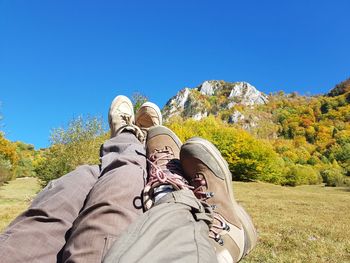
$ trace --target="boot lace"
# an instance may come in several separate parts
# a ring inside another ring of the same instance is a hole
[[[221,215],[214,210],[218,207],[215,205],[211,205],[214,214],[213,218],[213,222],[210,226],[209,231],[209,238],[213,239],[222,246],[224,242],[221,236],[221,232],[224,231],[230,231],[230,227],[229,226]],[[206,192],[205,190],[207,187],[207,183],[203,175],[201,174],[197,174],[196,177],[191,180],[190,184],[194,187],[193,192],[198,199],[204,202],[205,202],[210,198],[214,197],[214,192]]]
[[[131,117],[133,117],[129,114],[122,113],[124,114],[118,113],[121,119],[125,125],[130,125],[132,124]]]
[[[189,186],[187,181],[182,176],[183,173],[179,159],[174,159],[174,154],[166,147],[160,150],[156,150],[148,157],[147,161],[150,166],[149,171],[149,178],[147,183],[144,189],[143,197],[145,210],[149,209],[154,205],[153,196],[153,190],[157,187],[164,185],[170,185],[176,190],[187,189],[191,189],[194,187]]]
[[[120,112],[118,112],[118,116],[120,117],[122,125],[121,126],[116,132],[116,135],[120,134],[122,131],[127,130],[133,133],[141,143],[143,143],[145,139],[145,136],[143,131],[137,126],[133,124],[132,119],[132,115]]]
[[[219,214],[215,212],[214,213],[214,222],[216,221],[218,223],[213,223],[210,227],[209,232],[209,237],[213,239],[221,245],[221,246],[224,245],[224,242],[222,238],[221,237],[221,232],[224,231],[230,231],[230,227],[229,226],[225,221],[223,217]]]

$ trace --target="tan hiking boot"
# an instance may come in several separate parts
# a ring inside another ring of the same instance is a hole
[[[130,100],[126,96],[120,95],[115,97],[111,104],[109,111],[108,117],[109,125],[111,132],[111,138],[116,136],[120,133],[124,131],[128,131],[134,133],[137,138],[142,142],[144,140],[144,136],[140,129],[134,124],[134,113],[133,106]]]
[[[188,189],[188,185],[186,181],[183,177],[183,173],[179,159],[180,148],[182,144],[178,137],[169,129],[163,126],[156,126],[149,129],[146,144],[146,152],[148,163],[148,173],[149,177],[143,193],[143,202],[145,210],[151,209],[154,203],[167,193],[175,190]]]
[[[161,112],[158,106],[155,104],[151,102],[144,102],[139,109],[136,114],[135,122],[137,126],[143,130],[147,130],[152,127],[155,126],[162,125],[162,117]]]
[[[190,185],[194,187],[193,191],[197,198],[207,203],[213,208],[214,216],[214,221],[210,229],[209,237],[213,239],[215,249],[217,254],[218,262],[237,262],[255,247],[257,239],[257,235],[256,230],[251,219],[247,213],[234,199],[232,185],[232,176],[228,168],[228,165],[214,145],[208,141],[201,138],[196,137],[188,140],[181,148],[180,157],[181,163],[186,177]]]

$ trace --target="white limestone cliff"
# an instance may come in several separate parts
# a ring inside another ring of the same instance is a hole
[[[258,104],[263,104],[268,102],[267,96],[265,95],[250,84],[246,82],[235,82],[233,83],[215,80],[208,81],[205,81],[196,88],[191,89],[187,88],[183,89],[177,93],[177,95],[170,99],[162,111],[165,119],[169,118],[176,115],[179,115],[185,118],[192,118],[199,120],[209,115],[209,113],[215,115],[220,111],[230,109],[236,105],[250,106]],[[216,113],[211,109],[204,108],[210,99],[215,99],[215,96],[219,97],[226,96],[226,102],[222,105],[215,105]],[[237,122],[241,120],[245,117],[238,111],[233,113],[227,121]],[[204,95],[204,99],[199,97],[198,94]]]

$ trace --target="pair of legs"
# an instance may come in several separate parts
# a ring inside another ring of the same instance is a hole
[[[14,221],[0,237],[0,257],[8,262],[101,262],[104,257],[104,262],[162,262],[166,261],[195,262],[236,262],[254,246],[256,235],[249,217],[238,205],[230,204],[231,199],[221,193],[231,195],[229,190],[231,184],[226,175],[225,165],[210,146],[203,150],[197,140],[187,142],[182,148],[177,136],[163,126],[151,128],[146,143],[147,152],[139,140],[142,136],[138,128],[132,125],[134,114],[127,109],[129,103],[117,99],[112,102],[109,118],[113,138],[104,144],[101,153],[101,168],[85,166],[51,183],[38,196],[29,209]],[[139,126],[146,123],[158,124],[146,106],[141,118],[135,119]],[[140,197],[147,175],[145,153],[149,161],[148,180],[144,193],[143,202],[148,211],[142,214]],[[219,194],[215,199],[212,191]],[[215,212],[215,203],[220,206]],[[180,159],[185,170],[181,170]],[[214,200],[212,204],[209,199]]]
[[[173,132],[165,127],[159,126],[149,130],[146,144],[148,165],[148,181],[143,192],[143,200],[144,206],[147,211],[128,227],[128,230],[121,235],[109,251],[104,260],[105,263],[122,262],[210,262],[229,263],[237,262],[247,254],[255,247],[257,236],[253,223],[246,211],[235,201],[232,191],[232,180],[228,165],[214,145],[201,138],[194,138],[187,140],[183,145]]]

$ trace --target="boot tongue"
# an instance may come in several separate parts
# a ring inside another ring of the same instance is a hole
[[[168,176],[172,176],[176,175],[181,176],[184,182],[188,182],[183,178],[183,171],[181,165],[180,160],[175,158],[175,155],[170,147],[165,146],[163,149],[158,150],[158,149],[154,151],[154,152],[150,158],[154,163],[157,166],[162,170],[162,172]]]
[[[173,174],[174,176],[175,174],[180,176],[183,177],[183,172],[180,161],[179,159],[171,159],[166,165],[166,170],[162,170],[169,175]]]
[[[164,172],[166,173],[169,172],[168,164],[172,162],[172,161],[175,157],[173,153],[169,147],[166,146],[162,149],[156,149],[150,158],[155,164],[156,165]]]

